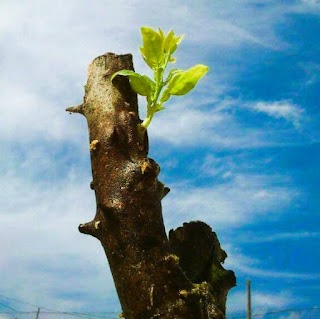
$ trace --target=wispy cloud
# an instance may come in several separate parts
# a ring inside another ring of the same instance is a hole
[[[201,107],[201,98],[197,100],[190,98],[184,100],[183,105],[179,102],[171,103],[167,107],[168,109],[159,114],[152,124],[149,130],[150,134],[150,140],[154,138],[158,141],[168,143],[175,146],[189,147],[194,145],[222,149],[237,149],[256,148],[289,145],[300,143],[306,139],[301,135],[300,137],[296,130],[294,132],[287,128],[276,128],[262,131],[261,126],[249,126],[237,116],[231,106],[223,109],[208,107]],[[294,121],[298,125],[298,118],[294,117]],[[275,110],[273,116],[277,115]],[[283,117],[285,110],[282,110]],[[284,141],[283,136],[287,137]],[[234,107],[235,111],[238,108]],[[280,116],[278,112],[277,116]]]
[[[294,240],[311,239],[320,238],[320,233],[318,232],[301,231],[299,232],[294,232],[276,233],[271,235],[266,233],[264,234],[260,234],[256,232],[254,234],[252,233],[248,233],[244,236],[242,236],[238,237],[238,240],[244,243],[250,243],[254,244],[259,243],[264,243],[278,241],[290,241]]]
[[[305,81],[304,83],[306,87],[309,87],[319,82],[320,80],[320,64],[319,64],[312,62],[304,62],[300,64],[301,69],[305,72]]]
[[[299,128],[301,120],[303,119],[304,111],[302,108],[288,101],[283,100],[283,101],[266,102],[262,101],[257,102],[248,106],[253,110],[259,112],[264,113],[269,116],[278,119],[283,119],[287,121],[292,123],[296,128]]]
[[[208,154],[201,163],[197,163],[196,170],[205,176],[221,177],[226,179],[227,178],[232,177],[233,174],[231,165],[228,160],[230,159],[221,158],[212,154]]]
[[[281,216],[282,212],[300,196],[300,191],[294,188],[290,188],[286,184],[281,185],[277,176],[278,185],[274,185],[272,176],[246,175],[245,174],[236,176],[222,184],[209,187],[193,187],[186,184],[172,185],[172,191],[165,199],[163,204],[164,208],[165,219],[170,227],[176,227],[187,219],[196,219],[205,221],[219,229],[226,227],[239,227],[240,224],[253,223],[262,218],[276,218]]]
[[[318,0],[302,0],[302,2],[307,4],[314,5],[318,5],[319,6],[320,5],[320,1]]]
[[[2,277],[10,278],[10,280],[2,280],[1,292],[32,303],[65,310],[69,309],[96,310],[104,309],[106,296],[118,307],[115,290],[112,278],[106,262],[103,250],[95,239],[79,234],[77,227],[79,223],[86,222],[93,218],[95,208],[93,195],[89,188],[89,181],[88,177],[78,175],[71,171],[62,181],[51,184],[37,180],[33,181],[17,176],[13,172],[9,172],[5,175],[1,175],[0,186],[2,190],[0,200],[1,204],[0,215],[3,228],[0,245],[2,257],[0,263]]]
[[[304,314],[294,312],[290,312],[291,313],[284,315],[280,315],[282,316],[278,319],[302,319],[304,315]]]
[[[244,274],[256,277],[267,278],[271,278],[276,279],[274,278],[283,279],[307,280],[315,280],[319,278],[320,274],[318,273],[302,273],[290,272],[271,270],[263,269],[255,267],[247,266],[238,264],[234,269],[236,269],[239,273],[239,271]]]
[[[67,105],[60,104],[45,96],[40,95],[35,92],[30,91],[25,87],[14,84],[9,85],[8,81],[0,81],[2,85],[2,99],[0,123],[0,139],[4,142],[18,143],[23,140],[23,144],[32,141],[50,142],[53,143],[57,141],[69,141],[72,143],[83,142],[87,139],[86,134],[87,127],[84,118],[79,118],[75,121],[63,110]]]
[[[280,270],[270,269],[266,269],[266,264],[262,265],[260,261],[256,259],[248,257],[234,250],[232,246],[227,245],[227,250],[229,253],[225,263],[227,268],[232,269],[239,274],[247,276],[261,278],[265,278],[281,279],[286,280],[286,279],[302,281],[305,280],[315,280],[320,277],[320,273],[306,273],[286,271]]]
[[[310,123],[310,119],[303,108],[287,100],[273,101],[249,101],[231,98],[226,92],[224,97],[219,91],[213,96],[208,85],[209,77],[195,89],[203,91],[197,95],[192,93],[182,101],[175,97],[169,101],[165,111],[158,113],[149,129],[150,139],[170,144],[176,147],[204,146],[216,149],[243,149],[297,145],[311,142],[310,134],[304,130],[306,125]],[[271,120],[276,121],[273,125],[269,124]]]
[[[295,302],[297,298],[296,298],[287,290],[283,290],[279,292],[270,293],[256,290],[252,294],[252,300],[253,310],[252,308],[254,314],[259,313],[263,313],[269,310],[274,310],[283,308],[287,307]],[[247,297],[245,291],[231,291],[230,296],[228,302],[228,312],[230,313],[243,311],[244,312],[246,308]]]
[[[319,15],[320,13],[320,4],[319,0],[300,0],[292,4],[290,9],[290,13],[306,14]]]
[[[2,104],[4,114],[0,118],[1,138],[12,139],[21,136],[33,139],[40,138],[74,140],[79,132],[84,132],[81,120],[71,121],[64,113],[64,107],[81,102],[83,91],[82,86],[85,81],[85,71],[87,66],[94,57],[106,51],[127,52],[134,52],[136,68],[145,70],[137,48],[140,42],[138,30],[141,24],[159,25],[165,29],[175,28],[178,32],[187,34],[181,53],[181,65],[193,63],[193,50],[197,49],[197,58],[205,64],[213,48],[222,47],[237,47],[243,44],[252,43],[265,46],[280,45],[281,40],[276,35],[273,27],[286,16],[282,5],[265,5],[263,10],[247,0],[240,4],[235,1],[227,1],[222,5],[217,3],[202,7],[190,1],[183,4],[175,4],[170,1],[163,2],[155,17],[147,16],[143,12],[155,12],[153,2],[134,2],[118,1],[107,6],[102,0],[89,7],[78,1],[70,1],[61,8],[48,2],[33,6],[12,1],[3,7],[5,17],[0,24],[1,35],[5,46],[1,46],[2,58],[0,62],[2,66]],[[198,142],[223,148],[256,147],[278,143],[258,129],[243,127],[232,114],[218,111],[218,107],[226,101],[227,95],[217,97],[209,93],[215,90],[216,82],[222,88],[222,83],[209,77],[199,90],[205,87],[206,98],[184,100],[184,105],[189,104],[188,108],[172,105],[164,117],[160,117],[151,132],[158,139],[165,140],[175,145],[193,145]],[[266,104],[262,101],[255,110],[288,119],[298,125],[300,118],[296,108],[290,117],[285,113],[284,104],[279,104],[283,113],[272,111],[273,105],[266,110]],[[199,109],[199,104],[203,103],[211,96],[211,110]],[[174,23],[167,12],[173,12],[177,15]],[[217,15],[211,19],[212,11]],[[83,21],[92,22],[84,26]],[[126,27],[130,22],[130,30]],[[201,42],[202,50],[198,49]],[[214,104],[217,110],[212,110]]]
[[[320,308],[318,307],[313,307],[315,308],[304,309],[298,310],[300,309],[288,311],[286,312],[288,313],[280,315],[279,319],[296,319],[313,318],[317,318],[320,312]]]

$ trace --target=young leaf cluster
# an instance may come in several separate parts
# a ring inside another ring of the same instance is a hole
[[[154,78],[152,79],[145,75],[141,75],[131,70],[121,70],[112,75],[112,80],[116,75],[128,76],[132,89],[138,94],[146,97],[147,103],[147,116],[140,125],[142,129],[146,129],[153,118],[154,114],[164,109],[163,104],[170,99],[171,95],[184,95],[191,91],[197,83],[208,71],[208,66],[200,64],[194,66],[187,70],[176,69],[172,69],[165,79],[165,74],[168,64],[176,61],[172,55],[177,49],[184,36],[176,36],[172,29],[167,35],[160,29],[157,31],[149,27],[142,27],[141,30],[143,46],[139,49],[143,58],[147,65],[153,70]]]

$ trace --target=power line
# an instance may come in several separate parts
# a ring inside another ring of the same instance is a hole
[[[59,314],[70,315],[80,317],[99,318],[103,318],[107,315],[117,314],[119,312],[105,312],[100,314],[102,315],[99,316],[92,313],[67,312],[65,311],[41,311],[41,313],[46,314]],[[256,317],[274,314],[276,314],[288,312],[299,312],[316,310],[320,310],[320,307],[311,307],[307,308],[297,308],[285,309],[274,311],[273,311],[262,313],[253,314],[252,317]],[[20,314],[34,314],[38,312],[36,311],[22,311],[16,310],[2,303],[0,303],[2,305],[14,311],[15,313]],[[229,316],[230,319],[245,318],[246,318],[246,315],[243,315],[239,316]],[[5,311],[0,311],[1,314],[9,314],[13,312]]]
[[[32,304],[28,302],[23,301],[13,298],[7,297],[0,293],[0,297],[9,300],[19,303],[43,309],[40,313],[47,314],[60,314],[73,316],[77,317],[88,318],[106,318],[104,316],[117,314],[119,312],[103,312],[97,313],[71,312],[56,310]],[[320,306],[313,306],[315,307],[303,308],[294,308],[282,309],[261,313],[252,314],[252,318],[275,314],[290,312],[299,312],[316,310],[320,310]],[[13,312],[20,314],[33,314],[37,313],[37,310],[33,311],[21,311],[16,309],[1,302],[0,301],[0,305],[11,310],[11,312],[7,311],[0,311],[1,314],[9,314]],[[245,315],[238,316],[229,316],[230,319],[239,319],[248,317]]]
[[[252,318],[257,317],[259,317],[267,315],[283,313],[288,312],[299,312],[315,310],[320,310],[320,307],[316,306],[315,307],[303,308],[299,308],[283,309],[275,311],[269,311],[269,312],[253,314],[252,317]],[[246,315],[243,315],[239,316],[229,316],[230,319],[235,319],[246,318]]]
[[[41,311],[41,314],[58,315],[65,315],[78,317],[83,318],[106,318],[106,316],[115,315],[119,313],[120,312],[110,312],[100,313],[100,315],[98,315],[94,313],[84,313],[60,311]],[[0,311],[0,314],[35,314],[38,312],[36,311],[20,311],[16,310],[18,311]]]
[[[108,315],[118,313],[116,312],[104,312],[104,316],[101,312],[101,315],[94,315],[93,313],[75,312],[69,312],[52,309],[37,305],[31,303],[8,297],[0,293],[0,297],[9,300],[19,303],[42,309],[41,313],[54,314],[60,314],[69,315],[77,317],[92,318],[105,318],[105,315]],[[17,313],[21,314],[25,314],[29,313],[29,314],[33,313],[33,314],[38,312],[36,311],[20,311],[2,303],[0,303],[0,304],[9,309]],[[5,313],[3,312],[0,311],[0,313]],[[45,310],[47,311],[42,311]]]
[[[5,304],[0,302],[0,306],[1,305],[11,310],[16,312],[17,310]]]
[[[28,305],[33,307],[40,308],[48,310],[57,311],[55,310],[46,308],[38,305],[32,304],[28,302],[23,301],[13,298],[8,297],[2,294],[0,294],[0,298],[1,297],[5,299],[13,301],[19,303]]]
[[[79,313],[75,312],[49,311],[41,311],[41,314],[58,315],[65,315],[77,317],[82,318],[96,318],[94,319],[102,318],[106,318],[106,316],[115,315],[119,313],[120,312],[106,312],[103,314],[98,315],[94,313]],[[0,314],[37,314],[37,311],[0,311]]]

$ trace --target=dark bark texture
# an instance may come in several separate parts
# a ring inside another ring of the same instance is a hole
[[[88,76],[83,104],[66,109],[72,113],[82,113],[86,118],[88,123],[93,181],[90,186],[95,191],[96,201],[96,212],[93,221],[79,225],[80,232],[94,236],[101,242],[108,259],[125,319],[147,319],[151,318],[178,319],[225,318],[225,306],[227,293],[235,284],[234,272],[225,270],[221,265],[227,254],[222,250],[216,235],[209,226],[201,222],[186,223],[176,230],[171,230],[168,239],[164,227],[162,215],[161,200],[168,193],[168,189],[157,179],[160,169],[157,163],[148,157],[148,139],[146,131],[142,134],[138,128],[139,120],[137,97],[131,88],[127,78],[118,76],[111,82],[111,76],[117,71],[124,69],[133,69],[132,56],[109,53],[96,58],[89,67]]]

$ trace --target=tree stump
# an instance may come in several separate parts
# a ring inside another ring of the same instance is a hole
[[[146,130],[143,134],[137,125],[142,122],[139,118],[137,97],[131,88],[127,78],[118,76],[111,82],[111,76],[116,72],[123,69],[133,70],[132,56],[108,53],[96,58],[89,67],[88,76],[83,104],[66,109],[72,113],[80,113],[86,117],[89,131],[91,161],[93,180],[90,186],[94,190],[96,198],[96,211],[94,219],[88,223],[80,224],[79,232],[96,237],[101,243],[108,259],[125,319],[148,319],[152,318],[175,319],[225,318],[225,304],[228,290],[235,285],[235,277],[232,271],[225,271],[221,265],[227,255],[220,247],[219,241],[209,226],[201,222],[192,222],[174,231],[170,230],[170,241],[168,240],[163,223],[161,200],[168,193],[168,189],[158,179],[160,168],[158,164],[148,156],[148,138]]]

